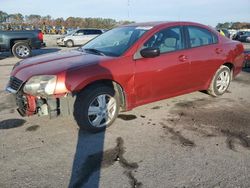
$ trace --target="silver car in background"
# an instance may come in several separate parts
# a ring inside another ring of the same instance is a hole
[[[58,46],[62,46],[71,47],[82,45],[86,43],[92,39],[103,33],[104,31],[100,29],[76,29],[78,30],[74,30],[65,35],[62,36],[56,39],[58,40],[56,41]]]

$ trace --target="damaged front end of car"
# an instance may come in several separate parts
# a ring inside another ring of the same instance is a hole
[[[57,76],[51,75],[44,75],[40,76],[34,76],[30,78],[27,82],[23,82],[23,81],[15,77],[11,77],[9,82],[6,88],[6,90],[14,95],[16,101],[17,109],[18,113],[22,116],[31,116],[36,114],[40,116],[44,116],[49,115],[52,119],[52,117],[56,117],[60,115],[69,115],[73,113],[73,108],[74,98],[67,92],[66,88],[63,83],[58,84],[58,80]],[[63,93],[55,95],[55,91],[64,91]]]

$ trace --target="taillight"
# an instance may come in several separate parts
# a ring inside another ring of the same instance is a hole
[[[43,41],[43,34],[44,33],[40,32],[38,34],[38,39],[41,41]]]

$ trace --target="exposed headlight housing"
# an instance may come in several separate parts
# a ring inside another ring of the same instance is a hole
[[[45,96],[52,95],[54,92],[56,87],[57,77],[54,75],[41,75],[39,76],[34,76],[29,79],[25,85],[23,89],[25,93],[35,96]]]

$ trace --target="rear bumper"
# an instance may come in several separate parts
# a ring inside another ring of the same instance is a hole
[[[42,42],[44,43],[41,43],[41,48],[42,48],[46,47],[46,43]]]
[[[34,49],[38,49],[46,47],[46,43],[40,41],[36,41],[33,45],[32,48]]]

